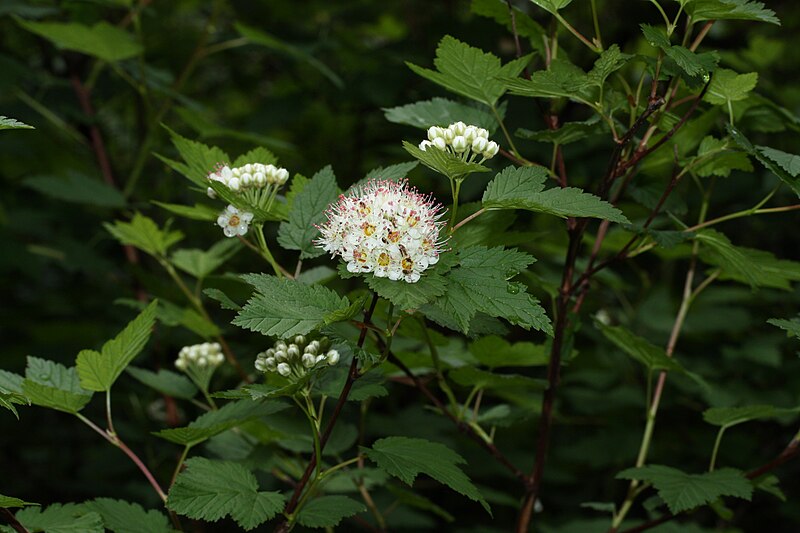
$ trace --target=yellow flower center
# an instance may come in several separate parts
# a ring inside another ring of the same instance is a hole
[[[391,260],[390,256],[386,252],[382,252],[379,256],[378,259],[378,263],[380,266],[385,267],[389,265]]]
[[[414,263],[413,262],[410,258],[403,258],[401,265],[404,272],[404,273],[408,273],[412,271]]]
[[[363,231],[365,236],[369,237],[370,236],[375,232],[376,228],[375,226],[368,223],[365,223],[363,227]]]
[[[228,225],[233,227],[234,226],[238,226],[240,223],[240,219],[238,215],[232,215],[229,220]]]

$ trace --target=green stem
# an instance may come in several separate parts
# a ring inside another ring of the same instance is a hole
[[[727,428],[727,426],[723,425],[718,432],[713,449],[709,465],[709,472],[712,472],[714,470],[717,458],[718,453],[721,443],[723,435]]]
[[[553,13],[555,17],[564,27],[584,44],[591,50],[596,53],[602,52],[602,48],[597,47],[564,19],[557,11]]]
[[[595,43],[600,50],[603,50],[602,40],[597,10],[596,5],[596,0],[591,0],[591,7],[594,27],[595,33]]]
[[[321,473],[320,479],[323,479],[336,471],[346,467],[359,461],[360,457],[357,457],[344,461],[335,465]]]
[[[459,198],[461,183],[461,179],[455,179],[451,181],[451,191],[453,198],[453,203],[451,211],[451,216],[449,225],[452,229],[455,225],[459,203]]]
[[[185,445],[184,448],[175,468],[170,482],[169,487],[170,489],[174,484],[176,479],[187,457],[189,452],[193,445]]]
[[[502,131],[509,145],[511,151],[513,155],[524,162],[529,163],[526,159],[521,156],[514,143],[511,136],[508,131],[501,116],[499,114],[495,106],[493,104],[490,108]]]
[[[272,267],[277,277],[281,278],[284,277],[283,271],[274,258],[266,241],[263,231],[263,224],[260,223],[255,225],[256,229],[255,233],[261,254],[269,263]]]
[[[672,24],[669,18],[657,0],[649,0],[658,10],[662,17],[665,22],[668,34],[671,35],[672,31],[671,32]]]
[[[111,407],[111,402],[110,389],[106,391],[106,415],[109,433],[115,436],[116,432],[113,423]]]
[[[458,404],[455,396],[447,381],[442,373],[441,362],[439,358],[438,351],[431,337],[426,324],[424,318],[419,318],[422,328],[424,337],[430,353],[436,374],[436,377],[440,387],[447,397],[452,411],[456,412]]]

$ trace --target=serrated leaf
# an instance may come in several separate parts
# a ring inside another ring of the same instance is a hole
[[[709,20],[752,20],[781,25],[773,10],[765,8],[764,3],[758,1],[744,0],[695,0],[686,3],[686,10],[694,22]]]
[[[757,146],[762,155],[778,165],[787,173],[795,179],[800,173],[800,156],[765,146]]]
[[[531,54],[502,65],[499,58],[447,35],[439,43],[434,61],[437,71],[420,67],[410,63],[406,63],[415,73],[453,92],[493,107],[505,91],[505,85],[496,78],[503,77],[517,77],[531,59]]]
[[[34,127],[9,117],[4,116],[0,115],[0,130],[13,129],[35,129]]]
[[[683,512],[714,501],[723,496],[732,496],[750,501],[754,486],[738,469],[724,468],[701,474],[688,474],[674,468],[661,465],[647,465],[642,467],[627,469],[617,474],[617,479],[636,479],[652,483],[673,514]]]
[[[728,144],[724,139],[716,139],[710,136],[708,136],[703,139],[698,150],[698,154],[692,165],[695,172],[701,177],[707,177],[712,175],[724,177],[728,177],[732,170],[740,170],[752,172],[753,168],[746,153],[729,149]]]
[[[288,220],[280,224],[278,235],[278,241],[281,246],[286,249],[301,251],[300,259],[316,257],[323,254],[323,250],[314,246],[313,241],[319,235],[319,231],[315,226],[321,224],[325,218],[325,211],[331,203],[337,199],[339,193],[332,167],[327,166],[316,173],[313,177],[294,197]]]
[[[727,428],[743,423],[754,420],[767,419],[771,419],[800,411],[800,407],[794,408],[781,408],[770,405],[749,405],[751,406],[731,407],[718,407],[706,409],[703,414],[703,419],[710,424]]]
[[[116,189],[97,179],[92,179],[79,173],[69,172],[63,176],[41,175],[30,177],[23,180],[23,184],[47,196],[60,200],[103,207],[121,208],[126,204],[125,197]]]
[[[380,278],[371,274],[365,274],[364,278],[371,289],[381,297],[391,302],[400,310],[414,310],[444,294],[447,284],[444,276],[456,262],[456,255],[446,252],[440,255],[438,263],[424,272],[418,282],[411,284],[401,280],[394,281],[387,278]]]
[[[229,163],[230,159],[227,154],[217,147],[208,146],[197,141],[193,141],[181,136],[164,125],[170,136],[171,140],[184,162],[177,162],[156,154],[158,158],[204,190],[211,184],[208,178],[209,173],[215,170],[216,165]]]
[[[650,370],[666,370],[684,372],[683,368],[677,361],[672,358],[667,356],[666,352],[661,348],[652,344],[645,339],[634,334],[625,328],[621,326],[612,327],[597,323],[597,326],[601,331],[605,337],[629,356],[642,364]]]
[[[467,162],[447,151],[443,151],[433,147],[431,147],[424,151],[407,141],[403,141],[403,148],[410,154],[429,168],[445,176],[449,179],[456,180],[464,179],[466,175],[478,172],[489,172],[490,170],[479,163]]]
[[[278,412],[286,408],[286,404],[260,399],[244,399],[228,403],[219,409],[205,413],[187,426],[176,428],[164,429],[153,434],[173,443],[186,446],[194,446],[229,429],[240,425],[250,420]]]
[[[487,129],[491,134],[497,129],[498,125],[496,118],[489,112],[472,106],[439,97],[396,107],[383,109],[385,118],[390,122],[426,129],[432,126],[447,126],[452,123],[460,121]]]
[[[190,249],[179,249],[172,253],[171,260],[174,265],[182,270],[195,277],[201,279],[206,277],[234,256],[241,248],[241,244],[235,239],[225,239],[214,244],[208,250]]]
[[[157,510],[146,511],[140,504],[106,498],[98,498],[83,504],[86,509],[98,513],[102,518],[105,527],[115,533],[172,533],[173,531],[166,516]]]
[[[186,468],[177,478],[168,495],[167,507],[179,514],[192,518],[214,522],[229,515],[244,529],[251,530],[278,514],[283,507],[285,497],[277,492],[259,492],[256,478],[250,471],[240,464],[226,461],[214,461],[196,456],[186,461]]]
[[[792,319],[783,319],[773,318],[768,320],[767,322],[772,325],[782,329],[786,332],[788,337],[793,337],[800,338],[800,317]]]
[[[595,63],[592,69],[588,74],[589,81],[601,87],[610,75],[624,66],[633,56],[629,54],[622,53],[617,44],[613,44],[603,51]]]
[[[346,321],[362,312],[362,310],[368,298],[367,294],[357,297],[346,309],[339,309],[328,314],[324,317],[323,322],[325,325],[329,325],[338,322]]]
[[[351,305],[348,299],[325,287],[306,284],[263,274],[248,274],[241,277],[255,288],[255,293],[237,315],[232,324],[270,336],[282,338],[308,333],[324,324],[326,316],[337,311],[343,311]]]
[[[654,26],[647,24],[640,24],[640,27],[645,38],[651,46],[663,49],[666,49],[670,47],[671,43],[663,28]]]
[[[265,165],[270,164],[277,165],[278,159],[276,155],[268,149],[264,147],[257,147],[237,157],[232,163],[232,167],[240,167],[247,164],[260,163]]]
[[[94,391],[108,391],[119,376],[130,363],[141,351],[149,340],[155,320],[158,301],[154,300],[113,339],[103,345],[101,352],[90,350],[83,350],[77,355],[76,366],[81,385],[84,389]]]
[[[549,361],[549,353],[545,345],[528,342],[519,342],[511,343],[498,336],[487,336],[472,342],[469,346],[470,353],[482,364],[491,368],[508,367],[546,366]]]
[[[362,181],[377,180],[388,180],[395,181],[400,180],[406,177],[408,173],[418,166],[418,162],[414,161],[391,165],[387,167],[378,167],[368,172]]]
[[[82,506],[74,504],[53,504],[44,509],[37,507],[27,507],[17,512],[15,518],[27,529],[32,532],[59,533],[105,533],[102,518],[97,512],[87,512]]]
[[[116,221],[112,224],[104,223],[106,230],[114,236],[121,244],[133,246],[155,257],[164,257],[171,246],[182,240],[183,234],[179,231],[170,231],[167,225],[163,230],[150,218],[136,212],[130,222]]]
[[[499,317],[527,329],[532,328],[549,333],[552,331],[549,319],[537,299],[527,293],[523,284],[507,281],[534,260],[531,256],[515,250],[506,250],[500,247],[490,248],[475,246],[460,251],[458,255],[459,263],[447,276],[446,293],[433,302],[435,306],[458,324],[458,328],[465,333],[469,332],[470,323],[476,313],[481,312],[493,317]]]
[[[0,494],[0,508],[12,508],[30,506],[36,506],[40,504],[25,501],[18,498],[12,497],[7,496]]]
[[[103,21],[91,26],[75,23],[43,22],[36,22],[15,18],[18,24],[25,29],[48,40],[60,48],[79,52],[99,58],[105,61],[114,62],[136,56],[142,52],[142,47],[134,38],[132,34],[118,27]]]
[[[715,105],[725,105],[731,102],[737,101],[745,99],[748,95],[755,87],[758,81],[758,74],[754,72],[743,74],[739,74],[732,70],[728,69],[716,69],[703,100]]]
[[[229,297],[222,291],[218,289],[213,288],[203,289],[203,294],[216,301],[220,303],[220,306],[224,309],[238,311],[242,309],[240,305],[234,301]]]
[[[509,32],[516,30],[517,35],[529,38],[532,47],[541,52],[545,52],[543,41],[547,34],[543,27],[526,13],[515,6],[510,12],[508,5],[503,2],[496,0],[472,0],[470,10],[477,15],[490,18],[499,24],[504,25]]]
[[[761,163],[763,166],[772,172],[782,181],[786,184],[800,197],[800,179],[790,173],[780,164],[772,158],[776,157],[784,164],[792,168],[792,160],[787,158],[785,159],[778,154],[779,151],[762,146],[756,147],[738,130],[728,125],[728,131],[731,137],[738,146]],[[768,150],[769,156],[764,153],[765,148]]]
[[[426,474],[472,500],[480,503],[487,512],[491,513],[490,507],[478,490],[459,467],[465,460],[456,452],[441,444],[422,439],[403,437],[388,437],[377,440],[370,448],[362,448],[365,454],[383,470],[407,484],[411,485],[420,473]]]
[[[297,520],[302,526],[313,528],[330,528],[336,526],[344,519],[367,510],[362,503],[345,496],[337,495],[318,497],[308,502],[302,509],[298,515]]]
[[[565,61],[559,60],[551,63],[549,70],[541,70],[531,73],[530,79],[511,77],[505,77],[499,78],[511,94],[521,96],[547,98],[566,98],[589,105],[592,92],[587,91],[594,85],[587,74],[574,65]]]
[[[79,412],[91,399],[93,393],[82,388],[76,369],[72,367],[68,368],[55,362],[28,356],[25,377],[21,385],[22,393],[35,405],[58,410],[73,414]]]
[[[186,376],[169,370],[161,369],[156,373],[149,370],[130,366],[126,370],[126,372],[143,384],[159,392],[175,398],[190,400],[197,394],[198,390],[196,386]]]
[[[548,174],[544,167],[518,167],[508,166],[488,184],[482,200],[484,207],[488,209],[521,209],[550,214],[562,217],[589,217],[607,219],[614,222],[629,223],[628,219],[617,208],[595,196],[576,188],[552,188],[545,191],[544,184]]]

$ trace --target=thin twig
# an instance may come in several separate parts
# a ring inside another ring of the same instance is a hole
[[[19,533],[30,533],[15,517],[8,509],[4,508],[0,508],[0,515],[2,515],[13,529]]]

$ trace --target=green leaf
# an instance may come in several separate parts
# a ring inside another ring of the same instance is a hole
[[[768,320],[767,322],[772,325],[782,329],[786,331],[788,337],[800,338],[800,317],[792,319],[783,319],[773,318]]]
[[[762,2],[747,0],[693,0],[686,4],[686,11],[691,16],[693,23],[708,20],[722,20],[726,19],[739,20],[753,20],[780,25],[779,19],[775,16],[775,12],[766,8]]]
[[[367,510],[362,503],[345,496],[337,495],[332,496],[322,496],[311,500],[304,506],[297,517],[297,521],[303,526],[313,528],[331,528],[338,525],[344,519]]]
[[[223,292],[221,290],[213,288],[203,289],[203,293],[210,298],[219,302],[221,307],[225,309],[237,311],[241,310],[241,306],[234,301]]]
[[[446,252],[440,255],[438,263],[424,272],[418,282],[411,284],[401,281],[393,281],[386,278],[379,278],[370,273],[363,275],[369,287],[381,297],[393,303],[399,310],[410,310],[417,309],[423,305],[444,294],[447,286],[447,281],[444,276],[453,266],[456,262],[456,255]]]
[[[479,312],[495,317],[503,318],[511,323],[527,329],[533,328],[550,334],[552,330],[549,319],[537,299],[527,293],[523,284],[506,281],[534,261],[532,257],[514,249],[506,250],[501,247],[491,248],[475,246],[460,251],[458,255],[459,264],[448,273],[446,293],[433,303],[436,307],[457,323],[462,332],[469,333],[471,319]]]
[[[191,206],[153,201],[153,203],[166,210],[179,216],[193,220],[208,221],[216,221],[220,211],[216,208],[202,204],[197,204]]]
[[[101,352],[90,350],[83,350],[77,355],[76,365],[81,385],[84,389],[94,391],[108,391],[119,376],[136,356],[140,353],[148,341],[155,322],[158,301],[154,300],[113,339],[106,342],[103,346]]]
[[[595,114],[591,119],[581,122],[569,122],[561,124],[559,128],[554,130],[550,129],[536,131],[532,131],[527,129],[519,129],[514,133],[518,137],[532,141],[551,143],[562,146],[576,142],[588,137],[603,133],[606,129],[604,125]]]
[[[270,336],[282,338],[308,333],[324,324],[327,316],[334,312],[346,310],[350,305],[350,301],[329,289],[318,285],[309,285],[299,282],[262,274],[249,274],[241,277],[255,288],[255,293],[233,321],[235,325]]]
[[[704,97],[704,100],[715,105],[726,105],[730,102],[744,100],[755,87],[758,81],[758,74],[754,72],[743,74],[738,74],[734,71],[729,69],[717,69],[714,75]]]
[[[36,506],[40,504],[25,501],[18,498],[12,497],[7,496],[0,494],[0,508],[10,508],[30,506]]]
[[[497,119],[490,113],[481,109],[440,97],[436,97],[430,100],[418,102],[397,107],[383,109],[385,118],[390,122],[426,129],[432,126],[447,126],[452,123],[459,121],[484,128],[493,133],[498,127]]]
[[[406,178],[408,173],[418,166],[418,162],[414,161],[391,165],[387,167],[378,167],[368,172],[363,181],[368,181],[373,179],[382,180],[388,180],[397,181]]]
[[[314,226],[321,224],[325,219],[325,211],[331,203],[337,199],[339,191],[331,165],[327,166],[316,173],[313,177],[293,199],[288,221],[280,223],[278,235],[278,241],[281,246],[286,249],[302,251],[299,258],[303,259],[316,257],[323,254],[323,250],[314,246],[313,241],[319,234],[319,230]]]
[[[626,469],[617,475],[617,479],[634,479],[652,483],[673,514],[677,514],[714,501],[723,496],[731,496],[750,501],[753,491],[753,485],[738,469],[724,468],[701,474],[688,474],[676,469],[661,465],[647,465],[642,467]]]
[[[257,147],[237,157],[233,162],[231,167],[240,167],[249,164],[256,163],[278,165],[278,159],[276,155],[268,149],[264,147]]]
[[[104,223],[104,227],[122,244],[133,246],[155,257],[164,257],[171,246],[182,240],[183,234],[179,231],[170,231],[168,224],[162,229],[150,218],[136,212],[130,222],[116,221],[112,224]]]
[[[647,367],[649,371],[656,370],[683,371],[683,367],[676,361],[672,358],[667,356],[666,352],[661,348],[652,344],[645,339],[634,334],[622,326],[611,327],[598,323],[596,324],[605,337],[630,357]]]
[[[34,127],[9,117],[4,116],[0,115],[0,130],[13,129],[35,129]]]
[[[613,222],[629,223],[628,219],[617,208],[595,196],[573,187],[563,188],[556,187],[545,191],[544,184],[548,174],[544,167],[518,167],[509,166],[496,176],[488,185],[483,197],[483,206],[488,209],[521,209],[550,214],[562,217],[589,217],[607,219]]]
[[[549,361],[549,353],[545,345],[523,342],[510,343],[501,337],[492,335],[478,339],[469,345],[469,351],[480,363],[491,368],[508,367],[546,366]]]
[[[71,172],[62,177],[47,175],[34,176],[23,180],[23,184],[47,196],[60,200],[97,206],[119,208],[125,205],[125,197],[116,189],[98,180],[90,178],[78,173]]]
[[[15,405],[30,405],[31,402],[28,399],[22,392],[23,377],[10,372],[0,370],[0,406],[12,412],[17,419],[20,418]]]
[[[415,73],[453,92],[493,107],[505,91],[505,85],[496,78],[502,77],[515,78],[525,68],[532,56],[528,55],[512,61],[502,66],[499,58],[447,35],[439,43],[434,61],[437,71],[420,67],[410,63],[406,63]]]
[[[656,27],[648,24],[640,24],[640,27],[645,38],[651,46],[663,49],[668,49],[671,45],[669,38],[666,34],[664,29],[660,27]]]
[[[227,154],[217,147],[210,147],[202,143],[185,138],[165,126],[164,127],[170,135],[173,144],[184,162],[177,162],[156,154],[157,157],[173,169],[183,175],[204,190],[211,185],[208,175],[219,165],[228,163],[230,159]]]
[[[476,387],[480,389],[485,389],[505,391],[519,390],[536,391],[541,391],[545,389],[547,385],[547,381],[540,379],[536,379],[526,376],[515,374],[498,374],[483,370],[470,366],[465,366],[450,371],[448,375],[452,381],[460,385],[468,387]]]
[[[198,390],[196,386],[186,376],[165,369],[161,369],[156,373],[145,369],[134,367],[128,367],[126,370],[130,375],[143,384],[159,392],[175,398],[190,400],[197,394]]]
[[[465,460],[458,454],[449,448],[441,444],[422,439],[403,437],[381,438],[369,448],[362,448],[365,454],[384,471],[410,485],[421,472],[425,474],[472,500],[480,503],[487,512],[491,513],[490,507],[478,490],[459,467]]]
[[[700,161],[693,164],[694,171],[701,177],[707,177],[712,175],[724,177],[728,177],[732,170],[741,170],[749,172],[753,172],[753,167],[748,158],[747,154],[743,152],[730,150],[727,141],[722,139],[719,140],[707,135],[703,140],[698,149],[698,154],[694,161]]]
[[[283,508],[284,496],[277,492],[259,492],[256,477],[241,464],[225,461],[214,461],[196,456],[186,461],[186,468],[177,478],[168,495],[167,507],[179,514],[195,519],[215,521],[229,515],[244,529],[250,530],[277,515]]]
[[[205,278],[235,255],[242,248],[237,239],[226,239],[219,241],[207,250],[191,249],[184,249],[176,250],[172,255],[171,260],[176,267],[199,279]]]
[[[329,325],[338,322],[346,321],[361,313],[368,298],[366,294],[355,298],[353,302],[346,309],[338,309],[328,314],[324,317],[323,322],[325,325]]]
[[[93,393],[82,388],[75,367],[68,368],[55,362],[28,356],[25,378],[21,385],[23,394],[35,405],[74,414],[80,411],[91,399]]]
[[[105,533],[102,518],[97,512],[87,512],[82,506],[74,504],[53,504],[44,509],[37,507],[28,507],[17,512],[15,518],[27,529],[32,532],[57,533]]]
[[[606,80],[610,75],[624,66],[633,56],[629,54],[622,53],[617,44],[613,44],[602,52],[600,56],[595,63],[592,69],[588,74],[589,81],[601,87],[602,87]]]
[[[344,83],[342,79],[326,65],[318,59],[297,46],[288,43],[259,29],[236,22],[234,26],[239,33],[250,42],[284,54],[295,59],[306,63],[318,71],[340,89],[344,88]]]
[[[137,43],[132,34],[117,26],[112,25],[106,22],[100,22],[92,26],[75,23],[36,22],[15,18],[18,24],[25,29],[48,40],[60,48],[80,52],[106,61],[115,62],[135,56],[143,52],[141,45]]]
[[[800,156],[765,146],[758,146],[758,149],[764,156],[778,165],[787,173],[795,179],[800,173]]]
[[[84,504],[84,508],[99,514],[102,518],[105,527],[115,533],[172,533],[173,531],[166,516],[157,510],[146,511],[140,504],[106,498],[98,498]]]
[[[752,156],[757,160],[766,168],[772,172],[782,181],[786,184],[800,197],[800,180],[785,168],[794,169],[794,160],[790,157],[786,157],[791,155],[771,148],[762,146],[756,147],[738,130],[728,125],[728,131],[735,143],[747,153]]]
[[[555,14],[561,9],[562,9],[568,5],[573,1],[571,0],[530,0],[535,4],[549,12]]]
[[[698,53],[679,45],[671,45],[669,38],[662,28],[658,28],[645,24],[640,24],[641,28],[646,40],[653,46],[662,49],[666,55],[664,67],[666,71],[676,70],[668,64],[670,59],[679,70],[678,72],[689,78],[702,78],[715,69],[720,58],[716,52]]]
[[[751,406],[731,407],[720,407],[710,408],[703,412],[703,419],[710,424],[727,428],[743,423],[754,420],[777,418],[789,414],[800,412],[800,407],[794,408],[780,408],[770,405],[749,405]]]
[[[521,96],[547,98],[567,98],[591,106],[590,100],[592,96],[588,90],[594,83],[585,72],[574,65],[565,61],[560,60],[552,62],[549,70],[543,70],[532,72],[530,79],[511,77],[504,77],[499,79],[511,94]]]
[[[219,328],[207,318],[203,316],[193,308],[180,306],[167,301],[160,301],[157,313],[159,322],[166,326],[173,327],[181,326],[195,333],[202,338],[209,340],[217,336],[221,333]]]
[[[285,404],[271,401],[247,399],[228,403],[218,410],[210,411],[202,415],[187,426],[183,427],[166,429],[152,433],[157,436],[173,443],[186,446],[194,446],[206,440],[227,430],[240,425],[250,420],[278,412],[286,408]]]
[[[445,176],[449,179],[463,179],[466,175],[477,172],[489,172],[489,169],[478,163],[469,163],[456,156],[455,154],[432,147],[424,151],[407,141],[403,141],[403,146],[405,150],[429,168]]]
[[[513,32],[515,30],[518,35],[529,39],[532,47],[538,51],[545,53],[545,48],[543,44],[543,38],[546,38],[547,34],[543,27],[526,13],[514,6],[512,12],[506,3],[497,0],[472,0],[470,10],[477,15],[490,18],[499,24],[504,25],[509,32]]]

